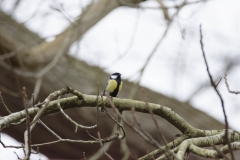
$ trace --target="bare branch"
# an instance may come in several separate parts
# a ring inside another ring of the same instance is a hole
[[[126,133],[124,127],[119,123],[121,123],[121,119],[120,122],[118,118],[118,121],[113,118],[109,113],[106,108],[105,110],[107,114],[117,125],[117,133],[115,134],[117,134],[119,139],[124,139],[126,135]],[[111,104],[111,100],[112,101],[110,96],[107,95],[109,103],[110,102]],[[123,132],[123,135],[120,135],[120,131],[118,130],[121,128]]]
[[[225,155],[225,154],[230,153],[230,149],[229,149],[228,145],[226,145],[222,147],[221,147],[219,151],[213,150],[202,148],[199,147],[193,144],[191,144],[189,148],[190,151],[195,154],[206,158],[223,158],[228,159]],[[238,142],[235,142],[231,143],[231,148],[234,150],[239,150],[240,148],[240,143]]]
[[[165,152],[167,152],[165,151],[169,148],[175,148],[175,146],[177,146],[186,139],[188,138],[187,136],[183,135],[182,136],[178,138],[172,142],[168,143],[167,145],[160,148],[156,150],[151,152],[152,153],[149,153],[146,155],[138,159],[141,160],[146,160],[150,158],[151,157],[157,157]],[[171,150],[170,152],[168,152],[170,155]]]
[[[8,53],[4,54],[0,56],[0,61],[2,61],[9,58],[16,56],[18,54],[20,54],[26,51],[30,48],[40,43],[39,40],[39,38],[37,38],[32,40],[31,40],[28,42],[20,46],[15,50]]]
[[[155,143],[155,146],[159,148],[162,146],[157,142],[159,141],[157,141],[147,132],[143,129],[141,125],[138,121],[135,114],[135,107],[133,106],[131,111],[132,115],[134,121],[140,129],[140,132],[143,132],[139,135],[144,134],[143,138],[147,141],[151,141],[154,145]]]
[[[0,101],[8,112],[10,115],[12,113],[8,108],[6,104],[4,102],[3,98],[1,94],[1,90],[0,93]]]
[[[31,121],[31,125],[35,123],[37,123],[35,122],[39,119],[37,118],[40,118],[46,109],[47,109],[48,105],[52,99],[56,98],[61,95],[63,95],[69,92],[69,89],[68,88],[64,88],[62,89],[50,94],[49,95],[44,101],[42,107],[35,116],[32,122]]]
[[[74,107],[96,107],[97,103],[100,107],[109,108],[114,108],[114,110],[121,119],[125,122],[125,121],[121,114],[122,111],[130,110],[133,108],[128,106],[134,106],[136,111],[145,113],[149,113],[149,107],[152,111],[152,114],[158,115],[166,119],[178,129],[183,132],[183,135],[172,142],[140,158],[141,159],[146,159],[149,157],[157,157],[163,154],[167,156],[172,155],[178,146],[179,144],[182,151],[186,151],[189,146],[184,146],[183,144],[188,142],[183,140],[190,138],[192,142],[193,141],[195,145],[200,146],[197,141],[201,142],[205,140],[205,145],[210,144],[206,139],[216,139],[213,144],[224,144],[226,139],[221,139],[221,137],[224,137],[225,130],[202,130],[194,128],[178,115],[171,109],[157,104],[149,103],[128,99],[123,99],[106,97],[102,97],[102,101],[97,102],[97,96],[91,95],[86,95],[79,92],[68,87],[67,87],[53,93],[52,99],[64,94],[69,93],[73,93],[78,96],[71,97],[55,100],[50,102],[49,98],[46,98],[45,102],[37,104],[32,108],[28,109],[29,116],[37,118],[36,117],[43,108],[37,108],[48,103],[48,108],[44,111],[42,115],[53,113],[59,111],[58,105],[61,104],[62,105],[62,109],[66,109]],[[57,139],[57,140],[49,142],[31,145],[30,147],[37,147],[56,143],[61,142],[80,143],[85,144],[96,144],[101,142],[103,143],[110,142],[117,139],[125,137],[125,131],[122,125],[109,114],[108,110],[105,111],[111,119],[121,128],[123,132],[123,136],[119,136],[119,132],[112,136],[102,139],[96,139],[94,136],[94,140],[81,140],[63,139],[47,127],[44,124],[43,126],[51,132]],[[1,124],[7,125],[12,123],[17,122],[27,116],[26,111],[21,111],[17,113],[12,113],[11,115],[0,118],[0,126],[4,126],[1,130],[8,127],[6,127]],[[239,141],[240,137],[240,133],[232,131],[229,131],[227,136],[230,138],[231,142]],[[0,142],[4,147],[13,148],[22,148],[26,146],[6,146],[1,140]],[[36,124],[37,123],[33,123],[30,127],[30,132]],[[125,124],[134,125],[128,122]],[[38,122],[42,123],[41,122],[38,117]],[[14,119],[9,118],[14,116]],[[174,150],[169,151],[170,148]],[[194,137],[200,137],[198,138],[192,138]],[[121,111],[119,113],[118,109]]]
[[[22,160],[15,151],[14,152],[15,156],[16,155],[18,160]]]
[[[106,151],[102,148],[105,155],[111,160],[114,160]],[[98,130],[98,137],[100,140],[100,146],[102,147],[103,145],[101,139],[100,132]]]
[[[160,5],[161,9],[162,9],[165,20],[169,20],[170,19],[169,16],[167,7],[165,6],[162,0],[157,0],[157,1]]]
[[[108,151],[109,149],[112,145],[114,141],[112,141],[108,143],[104,143],[101,148],[97,149],[99,150],[93,154],[89,159],[90,160],[95,160],[100,158],[100,157],[105,153],[101,151],[103,150]],[[113,129],[111,133],[111,135],[115,133],[115,129]],[[100,139],[95,137],[94,137],[89,133],[90,136],[95,139]]]
[[[224,77],[226,86],[229,92],[235,94],[240,94],[240,91],[234,91],[230,90],[229,85],[227,79],[227,74],[225,74]]]
[[[60,97],[59,95],[57,104],[59,109],[66,119],[67,119],[77,127],[79,127],[85,129],[93,129],[97,127],[97,124],[92,126],[84,126],[79,124],[73,120],[65,113],[61,107],[60,102]]]
[[[43,78],[41,77],[37,79],[35,84],[33,94],[34,96],[31,97],[33,98],[29,100],[29,104],[34,105],[34,99],[37,99],[39,92],[41,87],[42,81]]]
[[[156,126],[161,139],[164,143],[164,145],[167,145],[167,142],[165,138],[160,130],[160,128],[156,119],[154,116],[152,109],[149,107],[148,102],[147,96],[143,89],[142,90],[142,94],[143,92],[145,103],[146,101],[146,107],[147,105],[150,114],[154,122],[155,126]]]
[[[175,17],[186,4],[186,0],[184,0],[184,1],[179,7],[177,10],[170,19],[167,23],[167,25],[165,29],[165,30],[160,38],[157,42],[155,46],[148,57],[143,66],[140,70],[139,76],[137,81],[132,88],[129,94],[128,95],[129,98],[133,98],[137,92],[139,88],[139,84],[144,73],[146,68],[154,54],[156,54],[156,52],[158,48],[166,36],[168,32]]]
[[[45,128],[53,135],[58,139],[60,140],[62,138],[53,131],[44,123],[39,119],[38,118],[38,123],[39,123]]]
[[[83,152],[83,154],[84,160],[88,160],[87,159],[85,155],[85,152]]]
[[[228,130],[229,126],[226,113],[225,108],[224,102],[222,97],[220,93],[217,88],[216,84],[214,82],[211,74],[209,68],[205,54],[203,40],[202,41],[203,37],[201,25],[199,26],[200,30],[200,42],[201,48],[203,55],[204,60],[206,67],[207,71],[210,81],[211,84],[218,96],[221,102],[222,109],[223,111],[225,123],[225,130],[226,134],[225,132],[226,137],[225,138],[228,145],[229,145],[231,157],[232,159],[233,160],[235,159],[233,153],[233,151],[231,151],[231,147],[230,142],[227,136],[228,134]]]
[[[28,109],[29,108],[28,103],[28,97],[26,92],[26,88],[24,86],[23,88],[23,92],[22,90],[24,100],[24,104],[26,113],[26,126],[27,130],[24,133],[24,134],[25,150],[26,154],[24,158],[24,160],[29,160],[31,153],[31,138],[30,123],[30,119]]]
[[[139,24],[141,12],[141,10],[139,10],[137,15],[135,25],[133,31],[133,33],[131,37],[130,42],[127,48],[124,53],[119,53],[119,56],[112,62],[111,63],[111,64],[103,68],[106,69],[115,64],[121,59],[127,55],[133,46],[134,44],[135,39]],[[116,44],[118,42],[117,40]],[[116,48],[118,48],[117,46]]]

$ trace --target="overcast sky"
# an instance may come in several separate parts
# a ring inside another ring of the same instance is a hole
[[[206,3],[196,3],[183,8],[175,18],[166,36],[151,59],[141,80],[140,84],[153,90],[178,99],[181,101],[189,101],[195,107],[207,113],[223,123],[224,119],[219,99],[214,91],[211,87],[202,88],[194,97],[190,99],[192,95],[198,88],[201,84],[209,84],[209,80],[204,63],[200,46],[199,25],[202,24],[204,46],[211,73],[215,80],[224,75],[224,68],[230,61],[234,60],[239,63],[228,74],[228,79],[231,89],[240,91],[240,17],[240,0],[211,0]],[[79,43],[79,50],[76,52],[76,44],[72,46],[71,51],[72,55],[92,65],[96,65],[103,68],[110,74],[117,71],[121,73],[124,79],[136,80],[139,71],[166,29],[166,22],[163,18],[161,10],[153,9],[140,9],[125,7],[121,7],[113,11],[92,28],[84,35]],[[25,25],[40,36],[45,38],[48,37],[48,41],[54,40],[54,36],[60,33],[69,25],[69,21],[60,13],[49,6],[58,7],[62,3],[68,17],[74,20],[81,12],[81,6],[86,6],[89,1],[70,0],[53,0],[49,1],[39,0],[22,0],[21,4],[13,14],[13,17],[20,22],[26,22]],[[229,94],[223,81],[221,81],[218,87],[223,97],[225,103],[229,125],[240,132],[240,106],[240,95]],[[2,1],[1,9],[10,14],[14,0]],[[142,7],[158,7],[158,3],[153,0],[142,3]],[[166,2],[168,6],[173,6],[182,2],[170,0]],[[38,7],[39,11],[34,18],[28,20]],[[170,15],[173,15],[177,11],[171,8]],[[185,32],[184,39],[182,33],[183,29]]]

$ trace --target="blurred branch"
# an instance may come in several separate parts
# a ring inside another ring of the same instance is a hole
[[[41,77],[37,79],[34,87],[33,94],[34,96],[31,97],[33,98],[29,100],[29,104],[32,105],[34,105],[34,98],[37,99],[41,86],[43,78]]]
[[[1,94],[1,90],[0,92],[0,101],[2,105],[3,103],[3,105],[9,114],[13,113],[9,110],[9,109],[5,103]]]
[[[68,32],[72,35],[70,41],[66,44],[68,48],[85,33],[93,26],[104,17],[114,9],[120,6],[120,5],[117,1],[99,0],[98,1],[94,1],[87,6],[83,11],[79,17],[75,22],[71,23],[71,25],[60,34],[58,35],[54,41],[50,42],[44,42],[37,46],[30,49],[27,55],[28,57],[23,59],[24,63],[31,66],[32,65],[37,63],[41,63],[48,62],[57,52],[57,50],[59,50],[58,46],[61,46]],[[47,53],[47,55],[46,55],[42,53]]]
[[[167,142],[165,138],[160,130],[160,128],[156,119],[154,116],[153,112],[151,108],[148,104],[149,104],[148,101],[147,96],[144,90],[142,88],[142,92],[143,94],[144,100],[148,108],[149,112],[149,114],[150,114],[153,121],[157,129],[161,139],[163,141],[164,145],[167,145]]]
[[[164,4],[162,0],[157,0],[157,1],[159,4],[163,12],[163,13],[165,20],[169,20],[170,18],[169,17],[168,10]]]
[[[234,91],[230,90],[229,85],[227,79],[227,74],[225,74],[224,77],[226,86],[229,92],[235,94],[240,94],[240,91]]]
[[[56,11],[61,13],[65,18],[67,20],[71,23],[74,21],[72,17],[70,17],[64,9],[62,4],[61,4],[57,6],[50,6],[53,10],[57,10]]]
[[[103,68],[106,69],[120,61],[120,59],[121,59],[127,55],[133,46],[135,39],[138,28],[139,24],[138,26],[140,20],[141,10],[139,10],[137,16],[135,24],[133,31],[133,33],[131,37],[130,42],[127,48],[124,53],[120,53],[118,50],[119,54],[119,56],[109,65],[106,67]]]
[[[15,0],[15,1],[12,8],[11,13],[12,15],[20,4],[21,2],[21,0]]]
[[[25,155],[24,160],[29,160],[31,153],[31,138],[30,123],[30,119],[28,109],[29,108],[28,103],[28,97],[26,92],[26,88],[24,86],[23,88],[23,92],[22,90],[23,95],[24,103],[26,114],[26,128],[27,128],[25,132],[24,133],[24,139],[25,145],[25,149],[24,149],[26,154]]]
[[[0,84],[0,90],[7,94],[12,96],[15,97],[20,97],[20,94],[17,92],[11,90],[7,88],[6,88]]]
[[[100,158],[104,152],[101,150],[108,151],[111,146],[112,146],[114,141],[112,141],[108,143],[104,143],[101,147],[100,149],[99,147],[99,150],[93,154],[90,158],[87,159],[89,160],[95,160]],[[111,134],[114,134],[115,132],[115,130],[113,129]]]
[[[230,152],[232,160],[234,160],[235,159],[233,153],[233,151],[231,149],[230,140],[229,142],[228,135],[228,130],[229,126],[226,113],[225,108],[224,102],[222,97],[217,88],[216,84],[215,84],[211,75],[207,61],[205,54],[203,40],[202,41],[203,37],[201,25],[199,26],[200,32],[200,43],[203,56],[206,67],[206,68],[210,81],[211,84],[218,96],[221,102],[221,104],[224,116],[225,124],[225,133],[226,131],[225,136],[226,136],[225,139],[230,149]]]
[[[153,143],[153,145],[154,143],[156,147],[160,148],[162,146],[157,142],[159,141],[157,141],[147,132],[142,128],[141,123],[139,123],[136,117],[135,112],[135,107],[132,107],[131,113],[134,121],[140,129],[137,133],[141,136],[147,141],[149,141]],[[143,134],[144,136],[141,135]],[[133,128],[133,125],[132,126]]]
[[[128,160],[131,153],[130,152],[129,148],[127,144],[127,139],[126,138],[120,141],[120,150],[122,154],[123,152],[123,155],[122,160]]]
[[[100,132],[96,133],[98,134],[98,138],[100,139],[100,145],[104,153],[110,160],[115,160],[104,150],[103,145],[101,139]]]
[[[163,5],[165,4],[161,1],[163,0],[156,0],[159,4],[161,6],[157,7],[143,7],[138,4],[140,3],[134,3],[128,2],[124,1],[126,2],[121,2],[121,0],[118,0],[121,5],[126,6],[133,8],[146,9],[152,9],[157,10],[162,9],[162,10],[174,9],[178,9],[182,7],[182,6],[195,4],[203,2],[212,1],[210,0],[204,0],[188,1],[190,2],[185,1],[185,2],[179,5],[169,6]],[[169,14],[167,13],[164,13],[164,12],[163,10],[163,15],[164,15],[165,19],[168,20],[170,19],[169,16]],[[165,14],[167,15],[165,17]],[[168,17],[167,19],[166,18],[167,17]]]
[[[24,24],[25,24],[35,17],[38,13],[43,5],[43,3],[46,1],[44,0],[40,0],[38,4],[38,6],[34,13],[26,20],[23,22],[21,23]]]
[[[164,39],[168,32],[173,21],[173,20],[175,17],[186,4],[186,0],[185,0],[174,14],[167,23],[167,25],[165,31],[164,30],[163,34],[153,49],[145,62],[143,66],[140,70],[140,74],[136,83],[135,83],[128,96],[129,98],[133,98],[137,92],[139,88],[139,84],[146,68],[154,54],[155,54],[159,46]]]
[[[39,38],[37,38],[35,39],[30,41],[22,45],[21,45],[15,49],[15,50],[8,53],[6,53],[2,55],[0,55],[0,61],[16,56],[18,54],[24,53],[26,51],[30,48],[40,43],[42,41],[39,41]]]

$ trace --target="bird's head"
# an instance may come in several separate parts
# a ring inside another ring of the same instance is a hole
[[[121,74],[117,72],[113,73],[110,77],[110,79],[121,79]]]

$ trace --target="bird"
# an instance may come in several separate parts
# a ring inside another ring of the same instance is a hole
[[[116,72],[112,74],[111,74],[110,78],[105,86],[103,93],[103,95],[104,97],[106,92],[112,97],[117,97],[118,93],[121,91],[123,84],[121,78],[121,74],[117,72]],[[101,111],[103,112],[103,107],[101,107]]]

